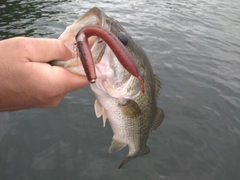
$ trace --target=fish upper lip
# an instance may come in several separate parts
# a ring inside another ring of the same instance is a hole
[[[78,31],[76,34],[83,28],[87,26],[94,25],[99,25],[106,29],[110,31],[111,27],[110,23],[107,23],[107,20],[108,18],[105,13],[98,8],[95,7],[91,9],[89,13],[84,15],[84,16],[79,19],[79,22],[81,22],[81,20],[88,19],[96,19],[91,21],[93,22],[91,23],[86,23],[84,27],[83,25]],[[100,43],[104,43],[104,45],[100,52],[101,52],[98,56],[98,57],[93,60],[95,60],[95,64],[99,63],[101,60],[102,55],[103,57],[103,52],[105,48],[106,43],[100,38],[96,36],[91,36],[93,37],[88,38],[88,44],[91,50],[93,47],[94,46],[98,46],[98,44],[101,40],[102,42]],[[91,53],[94,54],[94,52]],[[76,49],[75,47],[74,49]]]
[[[99,25],[103,27],[107,24],[106,21],[107,17],[105,13],[98,8],[96,7],[94,7],[85,14],[82,16],[72,24],[66,28],[66,30],[62,33],[58,39],[63,41],[67,47],[71,50],[73,50],[72,48],[75,41],[75,37],[78,32],[84,27],[91,25]],[[93,36],[94,37],[89,38],[89,46],[92,47],[95,42],[98,38]]]

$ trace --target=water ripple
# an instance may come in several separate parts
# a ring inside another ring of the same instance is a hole
[[[91,7],[97,6],[104,10],[108,15],[118,20],[131,35],[144,49],[148,56],[154,71],[162,80],[163,87],[157,103],[165,110],[165,120],[159,129],[149,136],[148,144],[152,152],[147,156],[134,160],[122,171],[118,171],[114,168],[127,151],[109,155],[107,149],[112,135],[109,125],[103,131],[101,121],[95,118],[93,107],[94,97],[87,88],[68,94],[60,106],[50,110],[30,110],[0,114],[0,178],[3,174],[11,179],[35,177],[58,179],[62,177],[66,179],[189,179],[237,179],[239,175],[240,121],[240,38],[239,34],[240,30],[239,10],[240,4],[238,0],[224,1],[216,0],[212,1],[178,0],[163,1],[153,0],[125,0],[57,1],[14,1],[6,0],[0,3],[0,40],[16,36],[58,37],[67,25],[71,24]]]

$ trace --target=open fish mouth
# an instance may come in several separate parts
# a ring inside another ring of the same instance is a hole
[[[79,58],[80,56],[81,64],[78,58],[72,59],[68,61],[56,61],[52,62],[52,66],[53,65],[61,66],[75,73],[83,75],[83,71],[79,68],[83,68],[89,82],[95,83],[97,77],[95,69],[95,64],[99,63],[101,60],[107,45],[111,50],[125,70],[133,76],[137,78],[142,85],[142,93],[144,93],[144,85],[143,78],[139,74],[137,66],[133,57],[126,47],[128,38],[122,33],[115,32],[116,36],[111,30],[111,24],[115,25],[118,24],[113,19],[106,16],[100,9],[96,8],[91,8],[85,15],[80,18],[74,23],[66,28],[66,29],[59,38],[59,39],[63,41],[68,48],[73,47],[77,50]],[[120,31],[121,26],[117,26]],[[83,67],[78,67],[81,65]]]
[[[58,39],[62,41],[70,50],[76,53],[76,57],[67,61],[60,61],[56,60],[51,62],[50,64],[55,66],[59,66],[69,70],[74,73],[82,75],[85,75],[85,72],[83,70],[82,63],[78,53],[76,44],[76,40],[75,38],[78,32],[83,28],[87,26],[97,25],[103,27],[107,29],[111,29],[110,28],[108,24],[106,24],[106,15],[101,11],[97,8],[92,8],[85,14],[77,20],[72,24],[68,26],[67,27],[64,32],[60,35]],[[99,37],[95,36],[92,36],[88,38],[88,44],[91,50],[95,63],[96,63],[100,62],[102,54],[103,54],[105,48],[105,44]]]

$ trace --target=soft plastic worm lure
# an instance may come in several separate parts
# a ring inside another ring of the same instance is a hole
[[[106,43],[111,49],[119,61],[122,65],[130,74],[134,76],[139,80],[142,85],[142,91],[144,94],[144,83],[142,78],[140,77],[137,66],[134,60],[134,59],[124,45],[113,33],[102,27],[97,25],[90,25],[92,26],[87,26],[83,28],[77,33],[76,37],[76,41],[77,49],[78,49],[81,61],[88,80],[92,83],[95,83],[97,77],[96,76],[95,65],[91,52],[88,42],[88,38],[92,36],[97,36],[99,37],[106,42]]]

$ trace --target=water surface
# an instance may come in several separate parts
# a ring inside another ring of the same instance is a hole
[[[161,78],[163,87],[157,104],[164,110],[166,117],[160,128],[149,136],[148,145],[151,150],[150,154],[133,160],[122,169],[118,171],[117,167],[128,152],[127,148],[112,154],[108,153],[108,149],[111,142],[112,134],[109,124],[102,129],[102,120],[95,117],[93,106],[94,98],[89,86],[67,95],[58,107],[49,109],[34,109],[0,113],[0,180],[22,179],[29,180],[62,179],[66,180],[85,179],[144,179],[157,179],[176,180],[180,179],[213,180],[240,179],[240,153],[240,72],[240,2],[236,0],[223,1],[219,0],[208,1],[204,0],[200,1],[191,0],[185,1],[131,0],[77,1],[49,1],[1,0],[0,5],[0,40],[18,36],[41,37],[57,38],[64,31],[65,27],[73,22],[90,8],[96,6],[104,10],[106,14],[118,20],[131,35],[144,49],[149,58],[155,73]]]

